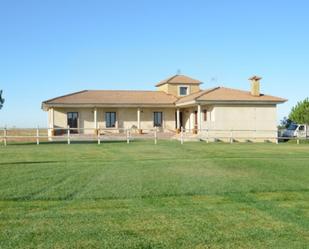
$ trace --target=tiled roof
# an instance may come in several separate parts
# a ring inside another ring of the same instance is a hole
[[[72,105],[93,105],[91,106],[100,105],[136,105],[171,106],[195,102],[201,101],[220,102],[258,102],[262,103],[265,102],[282,103],[288,100],[281,98],[262,94],[259,96],[253,96],[250,92],[234,89],[222,87],[218,87],[210,89],[203,90],[178,99],[178,98],[170,94],[168,94],[162,91],[149,91],[117,90],[86,90],[54,98],[43,102],[43,106]]]
[[[184,103],[188,102],[197,101],[232,101],[230,102],[240,101],[251,102],[249,101],[256,102],[269,102],[282,103],[288,100],[278,97],[276,97],[268,95],[261,94],[260,96],[254,96],[249,93],[251,92],[234,89],[222,87],[217,87],[215,88],[214,88],[198,92],[182,98],[177,101],[176,104]]]
[[[122,90],[87,90],[78,92],[48,100],[42,103],[46,105],[61,104],[120,104],[129,104],[162,105],[167,105],[174,104],[177,99],[175,96],[159,91],[144,91]]]
[[[201,84],[202,82],[198,80],[194,79],[184,75],[175,75],[159,82],[156,86],[157,87],[167,83],[170,84]]]

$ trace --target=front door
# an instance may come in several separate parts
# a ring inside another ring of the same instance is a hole
[[[183,113],[181,112],[179,112],[180,126],[179,125],[180,128],[183,127]],[[177,112],[175,112],[175,117],[176,123],[175,121],[176,124],[176,128],[175,126],[176,130],[178,125],[177,122]]]
[[[67,115],[67,123],[69,127],[73,129],[72,131],[71,129],[71,133],[76,133],[78,132],[77,127],[78,129],[78,112],[68,112]]]

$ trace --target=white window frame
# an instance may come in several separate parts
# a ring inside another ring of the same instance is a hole
[[[186,96],[190,94],[190,87],[187,85],[179,85],[178,88],[178,96]],[[180,94],[180,89],[184,87],[187,88],[187,94],[185,95]]]

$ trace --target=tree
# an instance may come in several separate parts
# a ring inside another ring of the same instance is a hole
[[[291,124],[292,123],[294,122],[290,119],[286,117],[285,117],[280,121],[280,125],[278,126],[280,129],[284,129],[288,128]]]
[[[309,98],[306,98],[306,99],[297,103],[297,105],[293,107],[289,116],[289,120],[290,119],[294,122],[300,124],[309,124]]]
[[[2,92],[4,91],[0,90],[0,110],[2,108],[5,100],[4,99],[3,97],[2,99]]]

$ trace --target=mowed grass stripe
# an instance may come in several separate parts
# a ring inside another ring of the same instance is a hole
[[[309,184],[309,149],[308,145],[279,144],[223,144],[185,143],[182,147],[177,141],[161,141],[155,146],[152,141],[138,141],[128,145],[124,143],[54,145],[49,144],[21,146],[15,145],[0,148],[0,248],[178,248],[307,248],[309,235]]]

